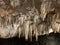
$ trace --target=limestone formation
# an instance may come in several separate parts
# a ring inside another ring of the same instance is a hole
[[[18,36],[20,38],[22,36],[26,38],[24,39],[28,39],[28,36],[31,40],[33,35],[34,36],[36,37],[36,40],[38,40],[38,36],[41,35],[45,35],[46,34],[47,35],[53,32],[56,33],[56,32],[60,33],[60,1],[58,0],[0,0],[0,38],[10,38],[16,36]]]

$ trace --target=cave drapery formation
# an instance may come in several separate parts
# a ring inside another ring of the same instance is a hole
[[[26,38],[24,39],[28,39],[28,36],[31,40],[33,35],[34,36],[36,37],[36,40],[38,40],[38,36],[40,35],[44,35],[47,34],[48,35],[50,33],[54,32],[54,33],[58,32],[59,34],[60,30],[60,0],[0,0],[0,38],[10,38],[16,36],[18,36],[20,38],[22,36]]]

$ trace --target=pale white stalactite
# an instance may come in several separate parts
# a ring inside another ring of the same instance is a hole
[[[35,29],[34,30],[36,38],[36,42],[38,39],[38,34],[37,30],[38,32],[37,27],[37,21],[39,17],[36,15],[35,15],[34,19],[34,23]]]
[[[25,17],[24,15],[21,15],[21,17],[19,17],[19,23],[20,21],[19,25],[20,24],[18,28],[19,32],[18,30],[19,34],[19,38],[20,38],[22,33],[23,29],[22,30],[24,23],[23,25]]]
[[[36,27],[36,33],[35,31],[36,35],[35,33],[36,37],[36,41],[38,41],[38,32]]]
[[[25,26],[27,18],[24,14],[23,22],[23,26],[22,29],[23,27],[22,32],[23,36],[25,36],[25,34],[26,24]]]
[[[24,17],[20,17],[19,19],[20,21],[20,25],[23,25]]]
[[[29,29],[29,21],[25,22],[28,23],[24,25],[26,25],[25,34],[25,39],[28,39],[28,35]]]
[[[32,32],[33,28],[31,24],[30,26],[29,31],[29,36],[32,42]]]
[[[25,36],[26,41],[28,39],[29,29],[29,23],[30,25],[29,17],[26,17],[26,19],[24,24]]]
[[[22,31],[22,27],[20,26],[24,23],[23,22],[22,18],[19,18],[19,26],[17,30],[18,30],[19,38],[20,38],[22,32],[20,31]]]
[[[20,26],[18,30],[20,31],[18,31],[19,33],[19,39],[21,37],[22,29]]]

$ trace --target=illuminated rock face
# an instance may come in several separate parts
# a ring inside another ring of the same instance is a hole
[[[53,33],[60,32],[60,12],[59,14],[60,10],[59,4],[60,5],[59,1],[54,0],[50,1],[52,0],[42,0],[44,1],[40,0],[1,0],[0,3],[1,1],[0,6],[0,37],[3,38],[10,38],[18,35],[20,39],[21,36],[25,36],[25,39],[28,39],[28,36],[31,40],[33,35],[34,36],[36,37],[36,40],[38,40],[38,36],[41,35],[49,34],[50,33],[55,32]]]

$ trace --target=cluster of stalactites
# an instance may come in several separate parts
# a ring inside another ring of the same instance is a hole
[[[53,22],[52,20],[51,23],[48,21],[49,22],[45,21],[42,21],[38,12],[34,7],[32,10],[25,14],[21,13],[17,13],[10,15],[6,16],[8,15],[2,17],[1,15],[0,18],[0,37],[3,38],[9,38],[13,37],[17,35],[18,35],[20,39],[21,36],[24,36],[27,41],[28,37],[32,40],[32,36],[35,36],[36,38],[36,40],[38,40],[38,36],[41,35],[50,34],[48,33],[55,32],[59,32],[60,30],[60,28],[59,19],[57,19],[53,20],[54,15],[52,18]],[[48,19],[44,19],[46,20],[51,20],[50,19],[48,15]],[[57,18],[59,17],[58,15]]]
[[[25,14],[21,13],[15,13],[11,15],[7,15],[3,16],[0,15],[0,37],[3,38],[8,38],[13,37],[17,35],[19,35],[19,38],[21,36],[25,36],[25,39],[28,39],[28,37],[32,38],[33,35],[36,35],[36,38],[38,34],[37,30],[37,26],[40,21],[38,12],[34,7],[32,10]],[[34,12],[35,12],[35,13],[34,14]]]
[[[40,11],[41,11],[41,14],[38,13],[38,10],[35,7],[31,8],[31,9],[29,8],[30,10],[26,14],[23,14],[22,12],[17,12],[17,11],[16,12],[14,11],[14,13],[12,14],[7,13],[7,15],[3,15],[6,14],[5,12],[8,12],[8,11],[4,11],[4,10],[2,10],[0,11],[0,38],[10,38],[15,36],[19,36],[19,39],[21,36],[24,36],[26,40],[29,38],[32,40],[32,36],[35,36],[37,41],[38,40],[38,37],[39,35],[45,35],[45,34],[49,34],[49,33],[55,32],[56,33],[56,32],[60,32],[60,14],[56,12],[56,13],[54,12],[56,10],[53,8],[52,9],[50,8],[51,7],[51,2],[42,2],[42,4],[41,4],[41,10]],[[4,11],[4,13],[3,12]],[[12,4],[13,5],[13,4]],[[10,10],[9,10],[10,11]],[[51,12],[51,13],[50,13]]]

